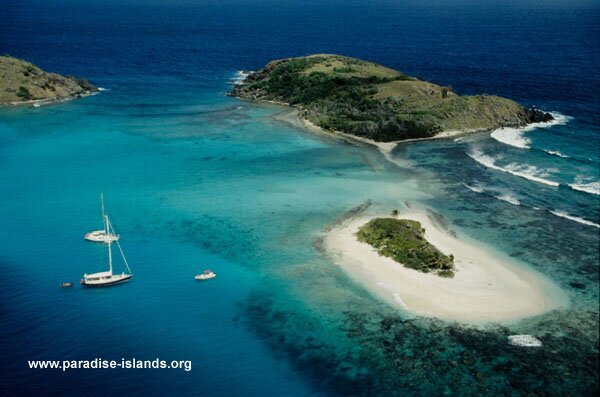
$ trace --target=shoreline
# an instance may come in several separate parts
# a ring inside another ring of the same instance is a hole
[[[16,101],[0,104],[0,107],[11,107],[28,106],[37,107],[47,105],[79,99],[86,97],[93,96],[102,91],[100,90],[96,91],[88,91],[66,97],[60,98],[37,99],[33,100],[23,101],[16,102]]]
[[[445,278],[429,273],[423,273],[403,266],[390,258],[379,255],[370,245],[358,241],[355,235],[358,228],[376,216],[359,215],[342,221],[327,231],[323,239],[323,247],[336,263],[353,279],[373,294],[392,306],[416,315],[476,324],[495,322],[508,322],[538,315],[568,305],[568,299],[563,291],[550,280],[538,272],[510,262],[472,241],[461,239],[446,230],[422,211],[408,210],[401,213],[398,218],[419,221],[425,230],[425,238],[446,255],[453,254],[455,258],[455,278]]]
[[[455,138],[481,132],[487,132],[494,131],[494,128],[487,128],[464,130],[450,130],[442,131],[431,137],[421,138],[413,138],[402,140],[383,142],[375,141],[371,139],[350,134],[335,130],[327,130],[317,125],[300,114],[302,110],[287,103],[268,100],[253,100],[234,96],[234,98],[253,102],[281,106],[287,109],[275,115],[273,119],[283,122],[299,129],[330,138],[356,145],[368,145],[376,148],[389,160],[393,162],[391,158],[391,154],[397,145],[406,143]]]

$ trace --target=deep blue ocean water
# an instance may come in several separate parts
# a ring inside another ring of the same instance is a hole
[[[509,3],[445,2],[397,4],[391,1],[311,2],[89,2],[3,1],[0,7],[0,52],[32,61],[46,70],[87,78],[106,90],[92,97],[51,106],[0,109],[0,269],[4,278],[0,286],[0,392],[4,395],[336,395],[594,395],[598,390],[598,318],[600,98],[600,6],[592,1],[566,5],[548,1]],[[477,134],[453,141],[406,144],[393,151],[394,164],[373,149],[342,144],[299,131],[273,118],[283,109],[242,102],[226,96],[239,69],[257,69],[272,59],[327,51],[368,59],[434,82],[450,85],[460,94],[493,93],[557,114],[560,124],[529,130]],[[570,307],[522,321],[478,328],[435,320],[414,318],[387,306],[353,283],[319,248],[319,238],[325,228],[350,209],[370,200],[373,213],[411,205],[428,206],[443,217],[451,228],[547,275],[569,294]],[[82,273],[102,270],[106,263],[106,249],[83,241],[83,233],[100,227],[99,195],[102,191],[135,276],[129,284],[107,289],[58,288],[60,281],[77,281]],[[100,359],[193,360],[193,370],[30,370],[26,360]],[[505,336],[515,333],[532,333],[545,344],[536,350],[510,347]],[[192,277],[208,266],[219,274],[214,282],[199,284]]]

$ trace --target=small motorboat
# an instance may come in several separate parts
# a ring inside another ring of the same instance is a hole
[[[66,288],[67,287],[72,287],[73,285],[73,283],[71,282],[64,282],[60,284],[60,287]]]
[[[195,276],[195,279],[198,280],[206,280],[211,279],[216,277],[216,274],[212,271],[208,269],[201,274]]]

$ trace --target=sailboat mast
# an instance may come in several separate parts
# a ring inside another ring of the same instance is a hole
[[[112,256],[111,241],[112,240],[108,239],[108,245],[109,265],[109,271],[111,275],[113,274],[112,267]],[[107,233],[109,233],[110,232],[109,227],[108,215],[107,217],[106,215],[104,216],[105,220],[105,225]]]
[[[103,198],[103,193],[101,193],[101,203],[102,213],[103,221],[104,221],[106,217]],[[106,234],[107,233],[108,233],[107,223],[105,222],[104,229]]]

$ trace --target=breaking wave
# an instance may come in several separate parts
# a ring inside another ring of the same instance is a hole
[[[550,121],[546,122],[533,123],[521,128],[503,127],[492,132],[491,135],[494,139],[502,143],[515,147],[525,149],[529,149],[531,144],[531,140],[524,136],[524,133],[535,129],[551,127],[555,125],[564,125],[572,118],[556,112],[550,112],[554,119]]]
[[[233,77],[229,79],[229,82],[234,85],[239,85],[243,83],[243,82],[246,78],[251,72],[249,71],[243,71],[241,70],[236,72],[236,73]]]
[[[570,187],[575,190],[591,194],[600,195],[600,181],[586,183],[581,181],[581,179],[577,178],[575,183],[569,184],[569,188]]]
[[[530,148],[531,140],[523,136],[525,129],[512,128],[508,127],[503,127],[505,128],[498,129],[492,132],[491,135],[493,138],[500,142],[514,147],[526,149]]]
[[[486,190],[485,189],[482,185],[477,184],[472,186],[471,185],[463,184],[466,188],[474,192],[478,193],[482,193]]]
[[[484,154],[478,148],[466,153],[467,155],[477,162],[486,167],[517,176],[533,181],[547,185],[557,187],[561,184],[560,183],[544,178],[547,177],[547,173],[540,170],[537,167],[529,165],[521,165],[514,162],[502,167],[495,164],[498,158]]]
[[[549,154],[564,158],[570,158],[570,156],[564,154],[558,151],[546,150],[543,151]]]
[[[498,199],[509,203],[517,206],[521,204],[517,197],[509,193],[503,193],[499,195],[494,196]]]
[[[492,188],[487,188],[478,182],[473,185],[463,184],[466,188],[474,192],[486,194],[496,198],[514,205],[521,205],[519,198],[513,193],[509,191],[504,190],[500,190]]]
[[[569,214],[563,211],[557,211],[559,210],[555,211],[549,211],[553,214],[560,217],[582,224],[595,227],[600,229],[600,225],[582,218],[575,216]]]

